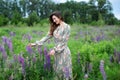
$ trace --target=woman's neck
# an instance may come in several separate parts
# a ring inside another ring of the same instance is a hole
[[[63,25],[65,23],[62,21],[61,20],[60,25]]]

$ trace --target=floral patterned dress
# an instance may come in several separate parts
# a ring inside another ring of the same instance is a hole
[[[69,38],[70,34],[70,26],[68,24],[64,23],[63,25],[58,26],[55,30],[53,34],[53,36],[47,35],[40,40],[39,42],[40,44],[44,44],[44,42],[45,42],[52,37],[54,38],[55,46],[53,49],[55,50],[54,58],[55,58],[54,66],[53,67],[57,75],[61,80],[61,78],[64,79],[62,78],[67,79],[72,79],[72,68],[71,57],[71,53],[67,45],[67,42]]]

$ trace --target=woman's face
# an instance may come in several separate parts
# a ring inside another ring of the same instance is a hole
[[[60,20],[57,16],[53,15],[52,18],[53,22],[57,24],[60,24],[61,20],[61,18]]]

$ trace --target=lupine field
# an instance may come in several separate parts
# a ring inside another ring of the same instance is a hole
[[[48,40],[43,46],[27,47],[28,43],[35,42],[36,40],[40,40],[42,37],[46,35],[49,28],[47,24],[43,24],[45,25],[36,25],[33,27],[29,27],[21,26],[23,27],[9,26],[1,27],[0,30],[0,80],[54,80],[55,74],[53,70],[52,66],[54,62],[54,56],[48,56],[49,51],[54,47],[54,43],[53,39]],[[95,26],[81,25],[73,24],[75,25],[71,25],[71,35],[69,41],[68,40],[68,45],[71,51],[72,59],[73,79],[76,80],[120,80],[120,27],[118,26],[100,26],[102,27]],[[66,78],[69,73],[70,72],[66,71]]]

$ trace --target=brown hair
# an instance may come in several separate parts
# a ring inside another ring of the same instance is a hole
[[[60,12],[58,11],[56,11],[52,13],[49,18],[50,24],[50,35],[53,35],[54,30],[57,28],[59,24],[54,23],[52,17],[53,15],[57,17],[61,20],[63,21],[63,18]]]

